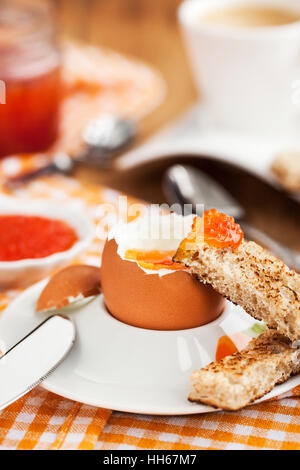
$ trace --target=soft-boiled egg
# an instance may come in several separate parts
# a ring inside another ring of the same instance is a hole
[[[111,231],[104,248],[100,273],[102,290],[107,308],[114,317],[121,321],[134,326],[148,329],[163,330],[177,330],[197,327],[208,323],[214,320],[222,313],[225,303],[224,298],[214,291],[212,287],[200,283],[188,270],[172,262],[172,256],[175,252],[181,240],[186,237],[191,228],[193,216],[184,217],[176,214],[157,215],[149,214],[127,224],[123,223],[117,224]]]

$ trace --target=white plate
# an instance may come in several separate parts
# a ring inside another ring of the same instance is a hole
[[[225,317],[234,311],[234,307],[228,303],[224,314],[214,322],[199,328],[181,331],[153,331],[136,328],[121,323],[108,314],[103,304],[103,296],[99,296],[69,313],[77,328],[77,337],[73,349],[61,366],[42,384],[44,388],[61,396],[95,406],[128,412],[163,415],[179,415],[210,412],[215,411],[212,407],[189,403],[186,398],[189,386],[189,377],[191,372],[214,359],[218,338],[225,333],[219,325]],[[42,314],[35,314],[36,301],[45,283],[43,281],[23,292],[6,310],[0,320],[0,348],[5,351],[45,318]],[[300,383],[300,377],[295,377],[275,389],[264,398],[269,398],[288,391]]]
[[[284,151],[295,150],[300,150],[300,139],[298,131],[294,136],[273,136],[245,134],[217,127],[210,122],[201,104],[196,104],[191,107],[177,119],[153,136],[143,144],[119,157],[116,161],[116,169],[121,172],[141,167],[146,164],[180,156],[184,164],[184,157],[208,158],[227,163],[245,170],[264,180],[277,189],[281,189],[271,170],[271,166],[276,155]],[[299,201],[300,197],[299,193],[290,193],[291,197]]]

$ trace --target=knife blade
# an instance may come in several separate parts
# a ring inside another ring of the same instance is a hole
[[[73,322],[63,315],[55,315],[48,318],[2,355],[0,359],[0,411],[12,403],[20,398],[38,385],[56,369],[68,354],[74,343],[76,334]]]

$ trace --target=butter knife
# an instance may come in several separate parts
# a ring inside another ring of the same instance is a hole
[[[20,398],[38,385],[52,373],[60,364],[65,358],[73,346],[75,339],[75,327],[72,321],[66,317],[61,315],[55,315],[48,318],[2,355],[0,359],[0,411]]]

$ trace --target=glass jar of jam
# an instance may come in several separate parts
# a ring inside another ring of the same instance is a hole
[[[1,0],[0,7],[0,80],[2,101],[0,105],[0,157],[13,154],[39,152],[46,150],[56,139],[58,132],[61,91],[60,56],[56,35],[54,13],[47,1],[39,2],[32,0]]]

